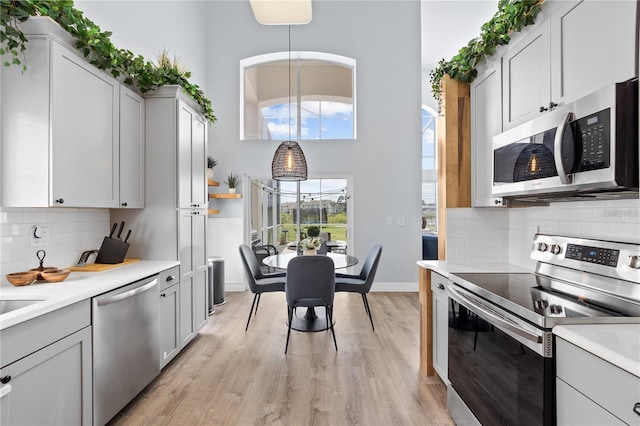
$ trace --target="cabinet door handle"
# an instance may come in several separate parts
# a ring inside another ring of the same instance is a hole
[[[540,113],[544,112],[548,110],[549,109],[543,106],[540,106],[539,111]]]
[[[12,388],[13,387],[9,384],[5,384],[0,387],[0,399],[7,395],[11,392]]]
[[[442,283],[438,283],[440,284],[437,284],[437,288],[441,290],[444,290],[445,288],[443,284]]]
[[[129,205],[127,204],[129,203],[125,202],[121,204],[123,207],[127,207]]]
[[[638,402],[634,404],[633,412],[634,411],[639,417],[640,415],[640,402]]]
[[[166,294],[164,293],[163,292],[160,296],[164,298],[166,298]]]
[[[58,198],[60,199],[56,199],[55,202],[55,203],[62,204],[64,203],[64,199],[62,198]]]
[[[549,110],[553,110],[554,108],[558,106],[558,104],[552,101],[549,104]]]

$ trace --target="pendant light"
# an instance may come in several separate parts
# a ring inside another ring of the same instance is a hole
[[[307,163],[303,152],[299,145],[296,141],[291,140],[291,46],[291,27],[289,24],[289,48],[288,69],[289,117],[288,124],[289,136],[289,140],[282,142],[277,149],[272,160],[272,179],[286,181],[300,181],[307,180]]]

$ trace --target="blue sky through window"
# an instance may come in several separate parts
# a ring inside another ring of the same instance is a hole
[[[353,105],[341,102],[325,101],[303,101],[301,105],[301,139],[305,140],[322,139],[353,139],[354,134],[353,123]],[[289,104],[280,104],[261,108],[271,140],[296,139],[297,132],[296,127],[296,103],[291,103],[291,127],[290,132],[287,126],[289,119]]]

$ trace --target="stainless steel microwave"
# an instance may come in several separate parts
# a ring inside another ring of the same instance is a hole
[[[566,201],[595,199],[638,198],[639,164],[638,137],[638,78],[610,85],[585,97],[560,107],[536,119],[509,130],[493,138],[493,196],[522,201]]]

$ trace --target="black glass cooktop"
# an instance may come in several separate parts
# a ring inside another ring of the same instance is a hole
[[[577,291],[576,294],[562,292],[554,288],[552,281],[548,278],[529,273],[459,273],[453,275],[453,281],[464,288],[509,311],[541,325],[564,323],[563,319],[583,317],[608,317],[622,315],[597,304]]]

